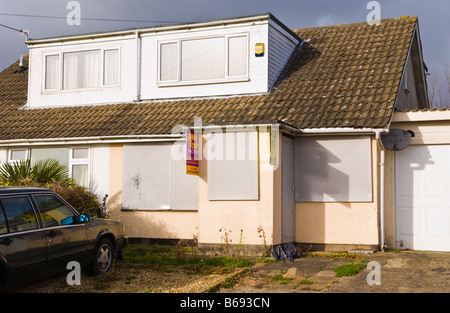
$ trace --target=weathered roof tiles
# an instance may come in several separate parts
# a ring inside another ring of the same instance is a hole
[[[293,30],[305,43],[298,47],[272,89],[267,94],[216,98],[186,99],[163,101],[144,101],[136,103],[38,109],[21,109],[27,102],[27,71],[16,73],[18,62],[0,73],[0,140],[17,139],[160,134],[170,134],[175,125],[192,125],[195,117],[202,117],[203,124],[251,123],[278,120],[298,128],[350,127],[357,128],[385,128],[391,118],[410,44],[416,23],[416,18],[383,19],[380,26],[363,23]]]

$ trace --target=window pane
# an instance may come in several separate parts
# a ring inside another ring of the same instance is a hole
[[[89,155],[89,149],[87,148],[76,148],[72,149],[72,158],[75,159],[87,159]]]
[[[166,44],[161,44],[160,59],[160,81],[170,81],[177,80],[178,68],[177,63],[178,43],[168,43]]]
[[[228,76],[240,76],[247,75],[247,36],[241,36],[239,37],[233,37],[229,38],[228,53],[229,53],[228,58]]]
[[[0,234],[4,234],[8,232],[7,227],[6,220],[2,209],[0,206]]]
[[[88,165],[86,164],[78,164],[72,166],[72,178],[80,185],[86,187],[88,187]]]
[[[210,79],[225,78],[225,57],[224,38],[209,38],[207,39],[188,40],[182,42],[182,81],[190,81]]]
[[[68,224],[67,222],[70,218],[75,216],[73,212],[62,202],[59,199],[52,195],[41,195],[37,196],[33,196],[40,211],[45,227],[50,227],[64,225]],[[71,221],[74,222],[73,218]]]
[[[73,89],[92,88],[99,87],[100,81],[100,50],[93,51],[89,51],[65,53],[64,56],[64,74],[63,89]]]
[[[104,80],[103,84],[106,85],[118,85],[119,83],[119,77],[118,73],[119,61],[118,56],[119,54],[117,49],[113,50],[108,50],[104,51]]]
[[[12,150],[11,152],[10,159],[11,161],[20,160],[25,160],[27,155],[27,151],[25,150]]]
[[[55,159],[62,165],[68,166],[69,164],[69,148],[38,148],[36,149],[31,149],[31,163],[33,166],[36,162],[47,159]]]
[[[45,80],[45,89],[59,89],[59,55],[48,55],[50,56],[46,56],[45,67],[46,65]]]
[[[14,197],[12,198],[4,198],[1,200],[6,216],[8,223],[9,228],[9,232],[14,232],[34,229],[38,228],[36,217],[32,207],[27,197]]]

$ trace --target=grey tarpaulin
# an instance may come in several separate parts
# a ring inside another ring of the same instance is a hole
[[[278,261],[286,261],[293,262],[294,259],[299,257],[299,253],[295,247],[292,243],[288,243],[286,244],[277,246],[273,249],[272,254],[277,260]]]

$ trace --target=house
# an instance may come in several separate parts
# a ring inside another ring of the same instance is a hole
[[[0,162],[9,162],[29,157],[32,162],[52,156],[69,167],[72,177],[102,197],[108,194],[108,211],[111,217],[123,222],[130,238],[138,240],[197,240],[202,251],[211,252],[230,244],[247,253],[255,253],[265,247],[291,242],[301,246],[339,250],[355,248],[372,249],[397,246],[396,224],[394,160],[398,152],[386,150],[381,139],[390,129],[398,114],[428,109],[425,74],[417,17],[407,17],[382,20],[380,26],[365,23],[291,30],[271,14],[267,14],[178,25],[170,25],[73,36],[28,40],[27,70],[19,72],[17,63],[0,73],[0,92],[2,112],[0,119]],[[193,175],[186,174],[186,155],[193,142],[197,156]],[[187,141],[187,131],[195,133],[196,142]]]

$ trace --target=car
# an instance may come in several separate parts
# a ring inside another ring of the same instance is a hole
[[[113,220],[92,218],[87,214],[80,214],[60,196],[51,189],[26,187],[0,187],[0,282],[2,289],[10,286],[32,281],[67,271],[68,263],[74,261],[79,262],[80,266],[87,266],[93,274],[101,274],[110,270],[115,259],[128,242],[122,223]]]

